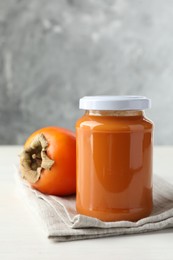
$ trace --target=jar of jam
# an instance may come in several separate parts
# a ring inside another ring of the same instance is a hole
[[[76,206],[78,213],[97,218],[103,221],[116,221],[123,220],[136,221],[149,215],[152,210],[152,158],[153,142],[152,140],[153,126],[152,122],[145,117],[144,110],[150,107],[150,100],[145,97],[139,96],[87,96],[80,99],[80,103],[79,108],[85,110],[84,115],[77,121],[76,126],[77,156],[77,189]]]

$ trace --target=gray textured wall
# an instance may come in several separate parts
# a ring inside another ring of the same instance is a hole
[[[36,129],[48,125],[58,125],[74,129],[75,120],[82,114],[78,109],[78,99],[84,95],[107,94],[117,95],[122,94],[134,94],[145,95],[151,98],[153,102],[152,110],[147,113],[155,123],[155,144],[173,144],[173,29],[173,1],[169,0],[63,0],[0,0],[0,144],[21,144],[30,133]]]

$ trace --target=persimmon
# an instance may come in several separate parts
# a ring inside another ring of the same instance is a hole
[[[76,192],[76,141],[75,134],[69,130],[63,128],[55,127],[46,127],[36,131],[32,134],[29,137],[24,144],[24,148],[20,156],[20,168],[23,178],[27,180],[31,185],[34,188],[45,194],[56,195],[61,196],[73,194]]]

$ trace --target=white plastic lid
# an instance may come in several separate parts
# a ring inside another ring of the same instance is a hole
[[[81,98],[79,103],[79,107],[80,109],[89,110],[143,110],[147,109],[151,107],[151,100],[143,96],[86,96],[82,98]]]

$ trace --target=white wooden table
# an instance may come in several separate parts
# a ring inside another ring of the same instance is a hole
[[[17,155],[21,151],[21,147],[17,146],[0,146],[0,260],[6,260],[10,259],[14,260],[37,259],[45,260],[58,259],[62,260],[65,259],[75,260],[80,259],[100,259],[98,260],[113,259],[121,260],[128,259],[138,259],[143,260],[162,259],[173,259],[173,229],[166,230],[159,232],[136,235],[130,235],[108,238],[97,239],[60,243],[56,243],[46,238],[40,227],[38,222],[25,206],[22,200],[18,195],[16,191],[13,170],[13,165],[17,160]],[[154,172],[173,183],[173,147],[156,147],[154,150]]]

